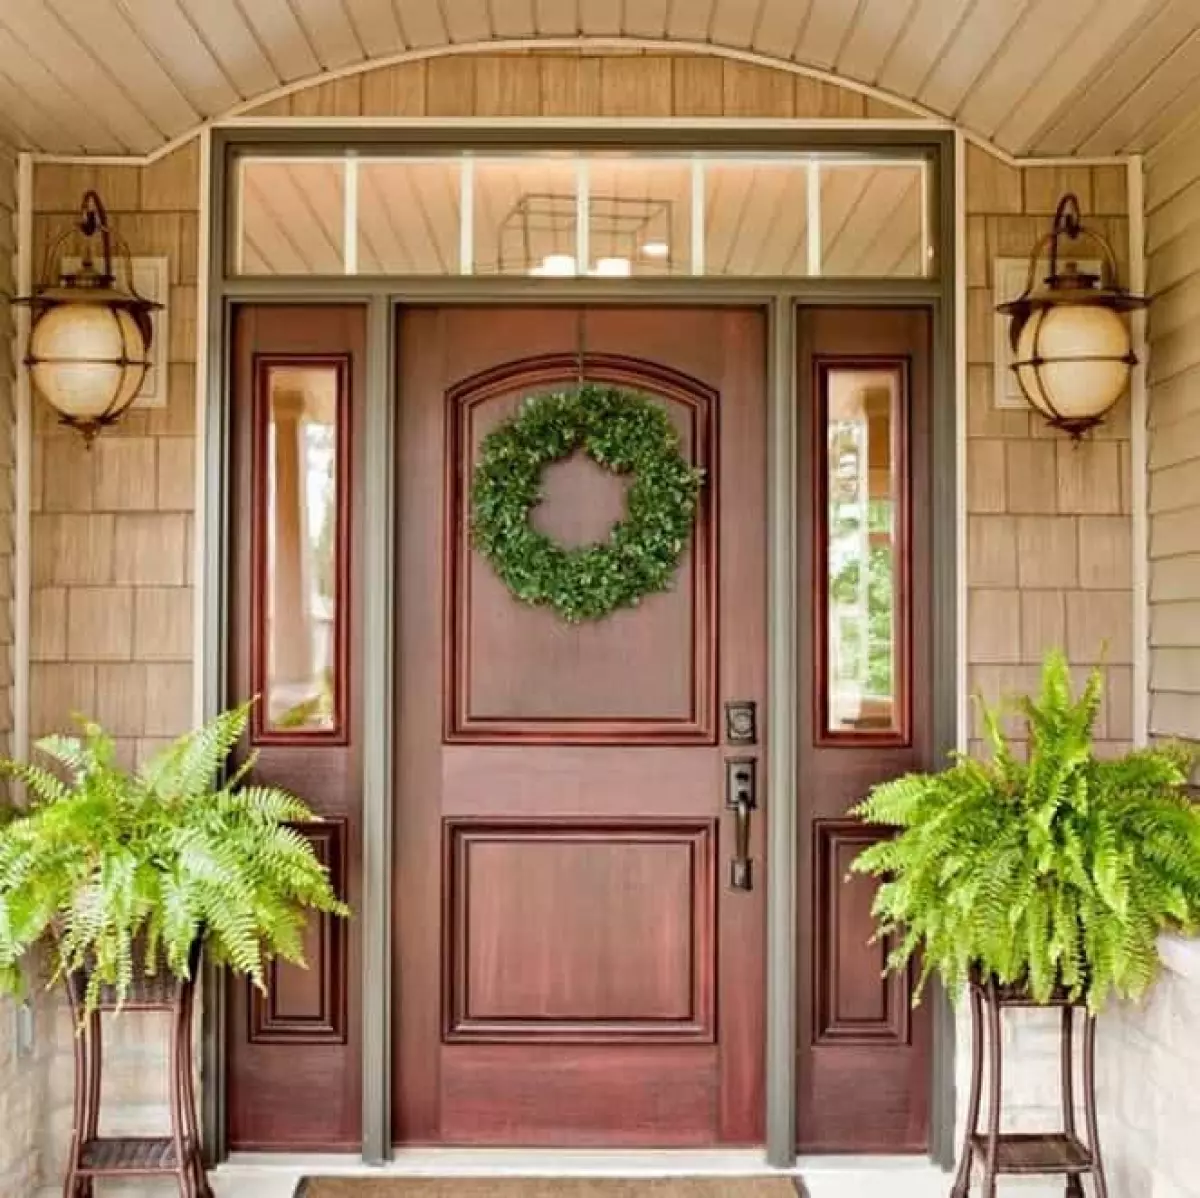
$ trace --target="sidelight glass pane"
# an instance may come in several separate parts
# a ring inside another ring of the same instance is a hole
[[[923,161],[883,165],[861,160],[855,164],[823,162],[820,166],[820,274],[829,277],[865,276],[870,277],[922,276],[931,273],[926,166]]]
[[[265,365],[263,381],[266,415],[260,464],[265,492],[265,541],[258,566],[260,648],[258,688],[265,734],[333,733],[338,729],[342,698],[341,655],[344,597],[340,594],[345,533],[341,472],[346,362],[327,359],[319,363],[276,362]]]
[[[906,551],[907,514],[903,461],[904,368],[901,364],[844,366],[825,363],[819,369],[825,422],[823,482],[825,505],[822,732],[824,738],[870,736],[894,741],[907,735],[904,707],[906,657],[903,630],[907,618]]]
[[[248,275],[339,275],[345,273],[345,164],[342,158],[294,159],[249,158],[240,163],[239,217],[235,250],[236,272]]]

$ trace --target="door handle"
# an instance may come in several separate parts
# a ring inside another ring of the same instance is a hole
[[[731,861],[730,884],[734,890],[749,891],[753,889],[753,875],[750,851],[751,817],[756,805],[756,761],[751,758],[726,759],[726,806],[734,813],[734,855]]]

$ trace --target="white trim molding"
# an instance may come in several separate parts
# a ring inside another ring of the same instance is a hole
[[[1150,733],[1150,635],[1148,465],[1148,361],[1147,312],[1142,310],[1133,312],[1131,320],[1132,347],[1137,359],[1130,381],[1130,479],[1132,602],[1132,741],[1137,746],[1147,745]],[[1144,163],[1141,156],[1134,156],[1127,165],[1130,290],[1144,295],[1147,283],[1145,225]]]
[[[27,759],[31,740],[30,669],[31,641],[31,543],[33,414],[31,380],[22,360],[30,329],[30,310],[23,305],[14,308],[15,425],[14,434],[15,458],[14,483],[13,671],[12,754],[19,760]],[[29,153],[21,153],[18,158],[15,278],[18,295],[31,294],[33,282],[33,159]]]

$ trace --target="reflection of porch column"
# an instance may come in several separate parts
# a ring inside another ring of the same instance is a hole
[[[271,412],[273,427],[274,460],[273,465],[274,491],[272,507],[273,529],[273,554],[271,588],[271,654],[268,682],[272,689],[280,684],[309,683],[312,678],[312,636],[308,589],[309,569],[306,559],[308,547],[304,471],[303,420],[306,400],[301,392],[275,392],[272,396]]]

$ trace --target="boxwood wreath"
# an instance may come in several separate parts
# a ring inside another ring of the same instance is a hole
[[[518,413],[485,436],[474,475],[471,497],[473,542],[514,596],[527,604],[551,607],[568,623],[598,620],[618,610],[636,606],[644,596],[668,590],[692,528],[704,472],[682,457],[679,437],[665,411],[640,392],[616,386],[582,384],[574,389],[526,397]],[[531,513],[542,498],[541,477],[546,467],[580,450],[614,474],[634,476],[627,493],[625,517],[613,526],[606,541],[575,547],[562,546],[532,526]]]

